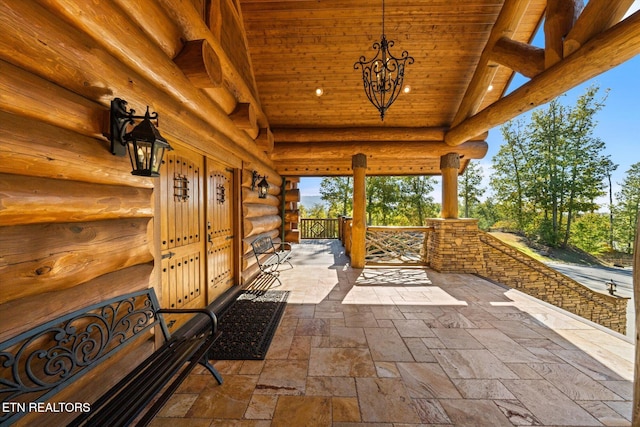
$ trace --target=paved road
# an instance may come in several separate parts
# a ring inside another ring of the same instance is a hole
[[[571,264],[553,263],[548,263],[547,265],[570,277],[578,282],[595,290],[601,292],[607,292],[605,283],[612,279],[617,286],[616,294],[625,297],[633,297],[632,270],[629,268],[603,267],[591,267]]]
[[[632,268],[602,267],[591,267],[572,264],[552,263],[547,263],[548,266],[555,269],[582,284],[596,291],[607,293],[605,282],[612,280],[617,284],[616,295],[633,298],[633,289]],[[635,335],[635,313],[633,299],[627,304],[627,331],[626,336],[632,339]]]

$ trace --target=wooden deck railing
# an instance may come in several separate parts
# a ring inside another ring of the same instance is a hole
[[[301,239],[336,239],[340,238],[339,219],[337,218],[322,219],[316,218],[302,218],[299,223],[300,235]]]
[[[427,242],[428,233],[434,230],[432,227],[417,226],[411,227],[381,226],[368,226],[366,234],[366,246],[367,250],[365,259],[367,263],[390,264],[415,264],[422,265],[426,264]]]

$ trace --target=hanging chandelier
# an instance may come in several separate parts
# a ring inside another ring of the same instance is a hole
[[[380,112],[381,120],[384,120],[385,112],[397,98],[402,90],[403,86],[404,73],[406,64],[413,64],[414,58],[410,56],[406,50],[402,52],[400,59],[392,55],[388,48],[394,47],[394,41],[386,39],[384,28],[385,14],[384,0],[382,2],[382,32],[381,41],[373,43],[373,49],[376,50],[376,54],[371,60],[367,61],[364,55],[354,64],[354,69],[362,68],[362,76],[365,94],[369,100]]]

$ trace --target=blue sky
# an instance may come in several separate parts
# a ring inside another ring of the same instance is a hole
[[[609,155],[614,163],[619,165],[613,175],[614,191],[618,191],[625,174],[632,164],[640,161],[640,55],[605,73],[574,88],[561,97],[561,102],[566,105],[574,105],[578,97],[582,95],[587,87],[594,84],[600,87],[600,94],[604,95],[604,90],[608,88],[609,92],[604,107],[596,116],[598,124],[593,135],[605,141],[607,147],[604,153]],[[490,131],[487,139],[489,150],[486,157],[479,161],[485,172],[486,184],[490,173],[491,158],[495,155],[503,142],[499,128],[495,128]],[[303,196],[319,195],[319,185],[322,178],[302,178],[299,186]],[[510,91],[525,83],[527,79],[517,75],[511,84]],[[438,177],[437,189],[432,194],[436,202],[441,202],[441,196]],[[640,10],[640,0],[636,0],[629,13]],[[538,37],[533,43],[539,46],[543,44]],[[518,117],[527,120],[529,112]]]

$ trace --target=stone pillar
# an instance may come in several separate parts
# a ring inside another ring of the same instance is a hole
[[[429,266],[438,272],[453,273],[468,273],[485,275],[485,265],[482,245],[480,241],[478,223],[478,219],[428,219],[426,225],[434,228],[434,232],[428,233],[426,262]]]
[[[367,160],[365,154],[357,154],[352,157],[353,180],[353,213],[351,255],[350,253],[351,263],[352,268],[364,268],[366,252],[366,174]]]
[[[460,158],[458,153],[449,153],[440,157],[440,168],[442,176],[442,202],[441,217],[447,219],[458,219],[458,173],[460,165]]]

